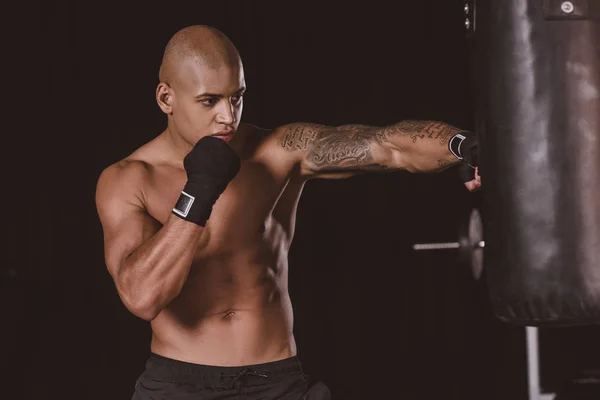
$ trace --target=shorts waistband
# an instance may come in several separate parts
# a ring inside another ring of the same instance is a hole
[[[281,360],[266,363],[231,367],[196,364],[168,358],[152,352],[146,363],[145,376],[171,383],[187,383],[208,385],[213,387],[234,385],[240,379],[259,383],[295,376],[305,376],[302,370],[301,364],[297,356]]]

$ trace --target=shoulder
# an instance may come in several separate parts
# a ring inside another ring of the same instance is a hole
[[[243,137],[243,148],[247,151],[253,152],[263,144],[273,133],[273,129],[263,128],[259,127],[255,125],[246,123],[241,123],[238,129],[238,134]]]
[[[107,208],[114,208],[124,203],[143,208],[143,189],[150,179],[153,168],[152,155],[155,151],[153,149],[156,145],[154,140],[141,146],[132,153],[102,170],[98,178],[96,189],[96,201],[98,209]]]
[[[239,129],[246,137],[253,138],[263,138],[269,137],[272,133],[274,129],[260,127],[256,125],[248,123],[241,123]]]
[[[98,185],[130,184],[138,182],[141,183],[149,174],[151,167],[149,163],[143,160],[134,158],[125,158],[105,168],[100,174],[98,181]]]
[[[131,203],[142,204],[142,200],[140,195],[141,189],[149,179],[150,171],[150,165],[146,162],[142,160],[133,158],[126,158],[107,167],[101,172],[96,185],[96,200],[98,207],[124,201]]]
[[[127,156],[103,169],[98,179],[98,187],[101,189],[108,187],[116,189],[124,186],[131,187],[138,187],[145,183],[148,179],[155,163],[156,153],[160,153],[159,143],[155,139],[144,144]]]

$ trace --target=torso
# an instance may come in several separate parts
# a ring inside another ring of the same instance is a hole
[[[272,167],[263,146],[272,146],[261,131],[249,125],[241,125],[231,145],[236,149],[243,159],[240,171],[215,204],[210,218],[203,232],[186,282],[178,297],[151,322],[153,336],[150,350],[163,356],[193,363],[211,365],[247,365],[279,360],[295,355],[296,349],[293,334],[293,313],[288,291],[288,251],[292,240],[296,207],[303,185],[289,180],[289,172]],[[152,159],[159,145],[150,141],[146,149],[142,148],[131,156],[148,164],[149,179],[141,189],[147,212],[161,224],[166,221],[186,181],[185,170],[171,164],[158,162]]]

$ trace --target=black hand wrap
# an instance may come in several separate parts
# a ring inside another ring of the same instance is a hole
[[[238,156],[224,140],[208,136],[200,139],[191,151],[184,159],[184,166],[187,173],[188,180],[177,203],[173,209],[173,213],[181,218],[204,227],[210,215],[214,204],[230,182],[238,174],[240,167],[240,160]]]
[[[461,161],[461,165],[459,167],[459,177],[465,182],[475,179],[475,173],[474,168],[478,166],[478,151],[477,138],[475,132],[462,132],[455,135],[451,138],[448,144],[449,150]]]

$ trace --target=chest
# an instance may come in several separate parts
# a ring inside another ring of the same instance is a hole
[[[231,181],[215,203],[201,240],[200,247],[208,249],[239,249],[272,236],[273,231],[281,231],[282,225],[276,220],[292,218],[295,210],[295,204],[279,204],[279,200],[287,184],[287,176],[279,176],[259,162],[244,160],[237,176]],[[172,209],[187,181],[186,171],[173,168],[155,168],[144,192],[145,203],[148,211],[153,217],[163,224],[171,214]],[[278,218],[273,218],[273,213],[276,208]]]

